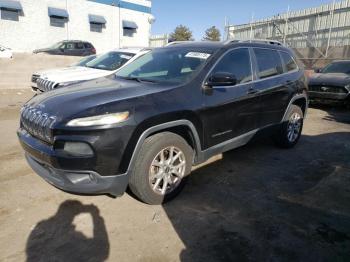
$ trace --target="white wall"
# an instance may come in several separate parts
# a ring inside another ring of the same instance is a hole
[[[69,39],[90,41],[95,47],[98,53],[117,48],[121,45],[123,47],[131,46],[135,47],[148,46],[148,42],[150,30],[149,18],[150,14],[131,10],[117,7],[84,0],[20,0],[23,8],[24,15],[19,17],[19,21],[11,21],[0,19],[0,44],[7,46],[18,52],[30,52],[35,49],[46,47],[50,46],[59,41]],[[59,8],[67,9],[69,14],[69,22],[65,24],[65,28],[62,28],[50,26],[50,19],[48,15],[48,6]],[[107,21],[106,26],[101,33],[91,32],[87,14],[103,15]],[[134,21],[139,27],[133,37],[123,37],[122,24],[122,19]],[[147,6],[151,6],[151,2],[146,0],[127,0],[130,2]]]

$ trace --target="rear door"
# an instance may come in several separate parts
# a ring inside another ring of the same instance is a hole
[[[282,120],[283,115],[289,101],[291,91],[289,85],[290,85],[288,77],[286,78],[284,67],[279,51],[273,49],[263,48],[253,48],[256,64],[255,63],[258,79],[254,83],[254,89],[260,93],[260,100],[261,108],[259,124],[258,123],[259,128],[278,123]]]
[[[252,87],[253,73],[249,48],[239,48],[228,51],[213,69],[208,77],[218,72],[232,73],[237,80],[237,84],[233,86],[215,86],[204,89],[205,97],[205,108],[202,113],[202,119],[204,127],[204,133],[205,147],[208,148],[256,129],[258,120],[259,110],[258,93],[252,92]]]

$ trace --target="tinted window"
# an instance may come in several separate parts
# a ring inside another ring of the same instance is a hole
[[[0,9],[1,15],[1,19],[5,20],[18,21],[19,21],[19,15],[18,11],[15,11],[3,9],[1,11]]]
[[[322,71],[322,73],[339,73],[350,74],[350,62],[334,62],[336,63],[332,63],[325,67]]]
[[[281,59],[278,52],[274,50],[266,49],[259,49],[257,47],[254,51],[256,57],[258,68],[258,74],[259,78],[263,79],[269,77],[278,75],[283,73],[283,68],[282,64]]]
[[[285,52],[280,52],[285,67],[288,72],[291,71],[296,70],[298,68],[294,60],[291,55]]]
[[[93,48],[93,47],[90,43],[86,42],[84,44],[86,49],[87,48]]]
[[[200,70],[212,53],[210,50],[202,50],[190,48],[163,48],[159,49],[156,49],[140,57],[131,63],[122,68],[117,74],[118,77],[129,79],[132,78],[136,78],[148,81],[178,83],[183,83],[192,78],[194,74]]]
[[[249,50],[247,49],[238,49],[232,51],[224,56],[216,66],[212,72],[213,73],[223,72],[227,72],[232,74],[236,77],[238,85],[240,83],[244,83],[252,81],[252,75],[250,59]]]
[[[66,47],[64,48],[69,49],[74,49],[74,44],[72,43],[66,43]]]
[[[90,31],[93,32],[100,32],[98,33],[102,32],[103,26],[103,24],[91,23],[90,24]]]
[[[60,27],[64,28],[65,27],[65,23],[68,21],[64,18],[54,17],[50,17],[50,25],[56,27]]]
[[[78,49],[84,49],[84,44],[82,43],[75,43],[75,48]]]

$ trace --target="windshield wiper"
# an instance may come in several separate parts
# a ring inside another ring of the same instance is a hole
[[[140,78],[136,77],[121,77],[122,79],[134,81],[141,82],[139,83],[145,82],[156,83],[156,82],[155,80],[147,79]]]

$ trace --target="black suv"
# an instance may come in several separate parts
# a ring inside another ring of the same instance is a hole
[[[310,102],[316,103],[333,104],[340,104],[350,106],[350,60],[344,60],[342,61],[335,61],[331,63],[324,68],[315,70],[316,74],[310,77],[309,84],[309,94]]]
[[[83,194],[101,194],[122,195],[128,186],[139,199],[150,204],[158,204],[170,199],[180,192],[193,165],[197,165],[218,154],[245,145],[259,130],[274,127],[274,137],[278,145],[287,148],[293,147],[299,140],[308,103],[304,72],[298,66],[292,51],[275,42],[267,43],[233,41],[226,43],[186,43],[153,50],[121,69],[116,75],[71,86],[38,95],[26,103],[21,112],[20,128],[18,132],[19,139],[26,153],[27,160],[32,168],[48,182],[64,191]]]
[[[66,41],[62,41],[55,44],[51,47],[47,48],[34,50],[33,53],[45,53],[53,55],[58,55],[77,56],[87,56],[91,55],[96,54],[96,50],[92,44],[88,42],[84,41],[74,40],[68,40]]]

